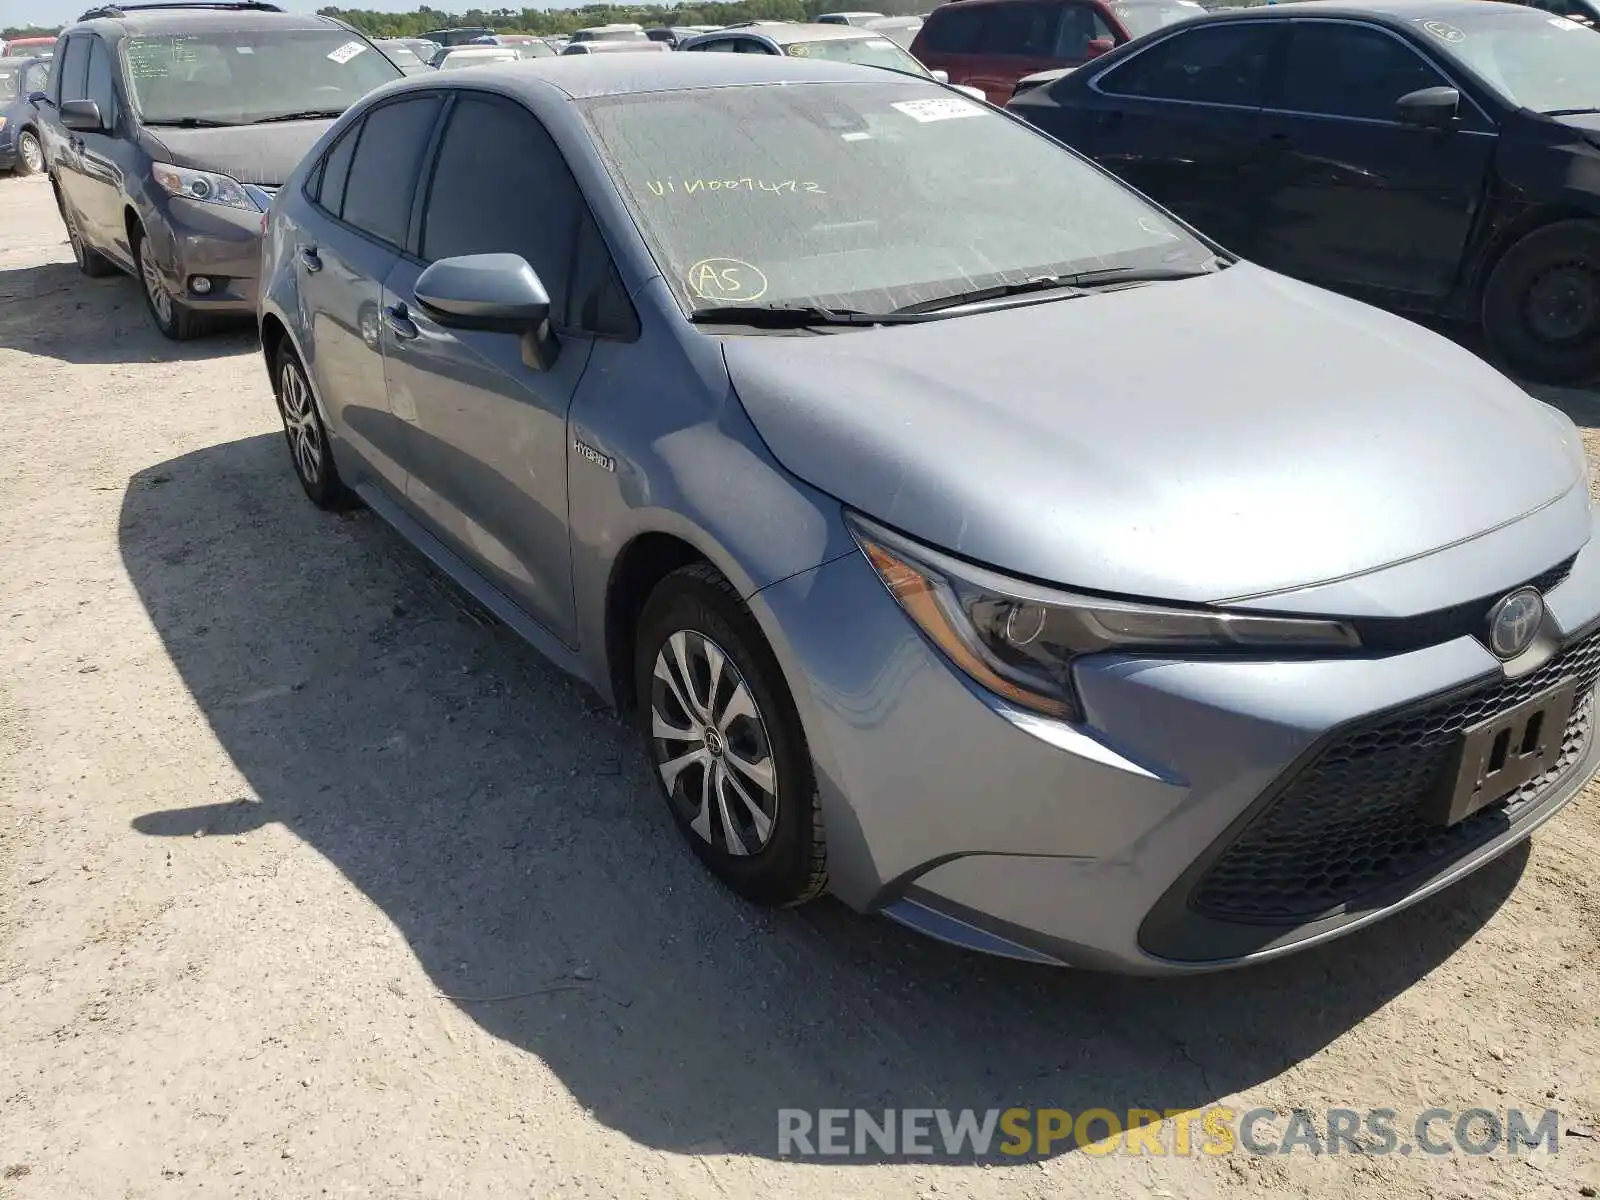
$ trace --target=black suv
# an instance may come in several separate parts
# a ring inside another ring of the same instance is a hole
[[[169,338],[185,339],[199,332],[206,314],[254,312],[263,217],[274,193],[332,121],[372,89],[403,75],[365,36],[330,17],[291,15],[258,0],[229,3],[154,3],[94,9],[65,31],[56,50],[56,66],[39,113],[45,160],[76,260],[90,277],[122,269],[140,278],[154,323]]]

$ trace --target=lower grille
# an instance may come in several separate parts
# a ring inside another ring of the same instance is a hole
[[[1573,643],[1533,674],[1423,709],[1379,718],[1349,729],[1295,777],[1286,789],[1223,852],[1191,893],[1190,908],[1217,919],[1263,924],[1299,924],[1357,906],[1410,880],[1431,874],[1507,830],[1581,760],[1593,736],[1595,683],[1600,674],[1599,632]],[[1569,677],[1578,680],[1578,695],[1557,762],[1547,772],[1449,828],[1429,822],[1423,808],[1445,782],[1461,731],[1512,707]]]

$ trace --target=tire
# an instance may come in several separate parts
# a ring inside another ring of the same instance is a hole
[[[827,880],[824,829],[812,762],[794,704],[776,660],[748,609],[725,579],[707,564],[684,567],[664,578],[647,601],[638,628],[634,672],[641,733],[671,814],[698,857],[728,887],[751,901],[770,906],[792,906],[811,900],[825,890]],[[723,660],[716,685],[709,685],[718,653]],[[708,706],[713,716],[708,723],[701,716]]]
[[[354,508],[359,501],[340,478],[329,440],[303,367],[286,337],[279,349],[273,371],[273,384],[292,464],[307,496],[318,507],[330,512]]]
[[[162,335],[173,341],[187,341],[206,332],[201,316],[173,297],[161,277],[154,259],[146,254],[146,238],[142,227],[135,226],[131,240],[131,245],[135,266],[135,277],[139,282],[147,309],[155,326]]]
[[[44,167],[42,146],[35,132],[29,129],[23,129],[18,135],[17,155],[15,168],[15,173],[21,177],[41,173]]]
[[[86,244],[79,233],[77,222],[70,208],[57,188],[56,195],[58,211],[64,224],[77,266],[84,275],[93,278],[104,278],[116,273],[118,269],[112,262]]]
[[[1552,384],[1583,383],[1600,376],[1600,221],[1566,220],[1536,229],[1511,246],[1492,270],[1484,290],[1482,313],[1484,330],[1492,348],[1513,372],[1533,381]]]

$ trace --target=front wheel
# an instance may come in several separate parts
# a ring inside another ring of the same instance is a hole
[[[17,173],[24,176],[42,173],[44,169],[44,158],[41,144],[33,130],[24,130],[18,134],[17,163]]]
[[[642,731],[672,815],[698,857],[727,885],[753,902],[777,906],[798,904],[820,895],[826,884],[823,826],[812,764],[795,707],[775,658],[754,619],[725,578],[704,564],[679,569],[660,583],[644,607],[636,643],[635,680]]]
[[[132,239],[132,250],[147,308],[156,327],[167,338],[176,341],[188,340],[204,332],[200,316],[180,303],[171,293],[162,277],[143,229],[136,227]]]
[[[1485,287],[1482,307],[1484,331],[1492,347],[1513,371],[1529,379],[1550,384],[1580,384],[1600,376],[1600,221],[1564,220],[1533,231],[1514,244],[1496,264]]]

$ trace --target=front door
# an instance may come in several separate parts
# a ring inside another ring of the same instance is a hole
[[[1264,265],[1313,282],[1427,304],[1450,294],[1456,282],[1463,251],[1479,212],[1497,138],[1486,118],[1463,96],[1458,128],[1439,130],[1401,124],[1396,118],[1396,100],[1418,89],[1452,86],[1451,81],[1401,38],[1385,29],[1350,21],[1311,20],[1292,23],[1281,87],[1264,117],[1263,189],[1257,258]]]
[[[534,619],[569,645],[576,638],[569,555],[567,493],[567,412],[594,343],[568,315],[569,276],[584,206],[576,184],[546,130],[527,110],[505,98],[462,92],[448,115],[422,216],[418,262],[406,257],[395,264],[383,289],[381,314],[386,376],[393,410],[410,424],[408,502],[425,523]],[[427,263],[458,255],[518,253],[536,270],[550,297],[559,351],[553,363],[539,366],[523,334],[447,328],[432,318],[416,299],[413,288]]]

